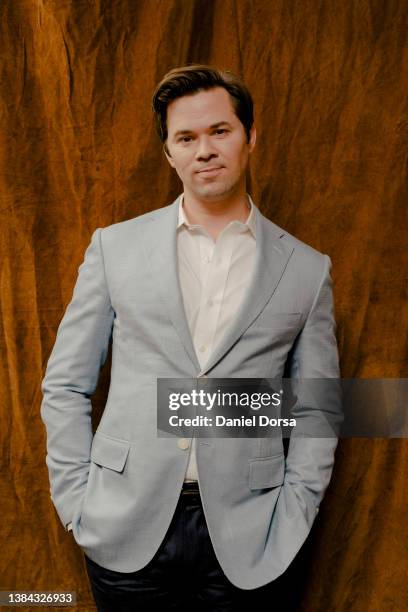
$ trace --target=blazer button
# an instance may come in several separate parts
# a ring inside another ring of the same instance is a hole
[[[177,444],[180,449],[185,450],[189,448],[189,442],[187,439],[181,438],[179,440],[178,438]]]

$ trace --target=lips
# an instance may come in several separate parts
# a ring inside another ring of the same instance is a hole
[[[197,171],[198,174],[209,175],[217,172],[223,168],[224,167],[218,166],[214,166],[210,167],[204,168],[201,170]]]

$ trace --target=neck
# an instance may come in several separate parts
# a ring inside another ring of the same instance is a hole
[[[250,204],[245,191],[238,196],[236,195],[221,200],[207,201],[201,200],[191,196],[191,194],[184,192],[183,201],[183,207],[185,215],[190,223],[202,225],[206,229],[210,235],[219,234],[228,223],[234,220],[238,220],[245,223],[250,213]]]

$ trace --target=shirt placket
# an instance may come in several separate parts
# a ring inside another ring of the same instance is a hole
[[[206,363],[211,354],[214,344],[215,336],[228,274],[232,251],[232,241],[229,233],[223,233],[216,242],[205,232],[200,237],[200,255],[202,275],[202,288],[195,335],[195,343],[201,367]]]

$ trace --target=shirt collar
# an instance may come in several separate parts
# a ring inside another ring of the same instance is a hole
[[[256,239],[256,222],[255,207],[251,197],[248,193],[247,196],[247,204],[250,211],[248,217],[244,223],[238,220],[233,222],[237,224],[246,231],[248,229],[253,235]],[[184,195],[182,193],[179,202],[178,220],[177,229],[184,224],[188,227],[201,227],[200,225],[194,224],[189,223],[186,217],[183,205]]]

